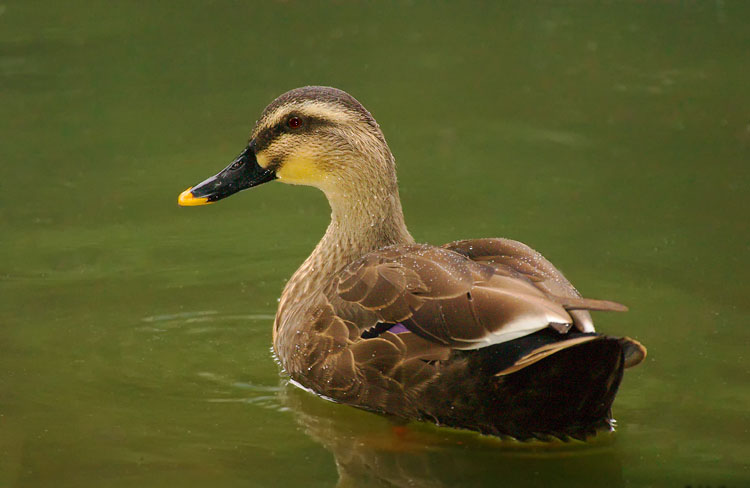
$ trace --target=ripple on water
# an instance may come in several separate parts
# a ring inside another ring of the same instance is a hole
[[[204,401],[211,403],[242,403],[280,412],[285,412],[289,410],[288,407],[283,406],[279,400],[277,393],[283,388],[279,385],[266,385],[247,382],[236,381],[210,372],[199,372],[198,375],[201,379],[207,380],[226,388],[229,396],[220,398],[209,398]],[[241,392],[242,396],[237,396],[233,395]]]
[[[247,314],[223,314],[214,310],[208,310],[206,311],[199,311],[183,312],[171,314],[162,314],[143,317],[140,321],[155,325],[143,327],[139,330],[145,330],[151,332],[163,332],[170,329],[180,328],[184,324],[211,323],[237,321],[271,321],[275,318],[274,314],[263,313]],[[184,329],[187,334],[201,334],[209,332],[214,332],[218,329],[215,325],[210,327],[190,327]]]

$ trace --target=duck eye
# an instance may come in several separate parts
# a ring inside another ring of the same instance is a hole
[[[294,116],[288,119],[287,123],[288,127],[292,129],[296,129],[300,128],[303,124],[302,120],[300,117]]]

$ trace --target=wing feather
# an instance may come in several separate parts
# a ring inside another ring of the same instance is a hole
[[[341,298],[374,313],[381,322],[402,324],[417,335],[434,343],[456,349],[475,349],[525,336],[554,324],[559,332],[567,331],[567,325],[575,323],[580,330],[594,330],[588,310],[626,310],[624,306],[613,302],[583,298],[555,267],[539,254],[524,244],[505,239],[482,239],[450,243],[441,248],[425,245],[394,246],[368,254],[342,271],[336,289]]]
[[[510,277],[521,275],[550,298],[562,304],[568,311],[576,327],[583,332],[594,332],[594,326],[589,310],[624,311],[628,309],[620,304],[583,298],[575,288],[553,264],[532,248],[520,242],[502,238],[483,239],[455,241],[444,245],[443,248],[450,249],[465,255],[473,260],[493,267],[498,274]]]

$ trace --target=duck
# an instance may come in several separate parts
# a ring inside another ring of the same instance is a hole
[[[284,371],[295,384],[326,399],[384,415],[398,423],[420,421],[515,440],[587,439],[601,431],[613,431],[612,405],[625,369],[642,363],[647,349],[635,339],[596,333],[590,311],[627,311],[625,306],[613,301],[584,298],[554,265],[531,247],[506,237],[459,240],[438,246],[416,242],[407,228],[400,199],[394,157],[375,118],[357,99],[341,89],[308,85],[282,94],[266,107],[251,132],[248,145],[224,170],[179,194],[179,206],[209,205],[243,190],[273,181],[315,187],[323,191],[331,207],[331,222],[317,246],[286,283],[280,298],[272,330],[273,350]]]

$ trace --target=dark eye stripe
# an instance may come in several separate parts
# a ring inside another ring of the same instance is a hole
[[[331,126],[335,124],[334,122],[324,118],[301,115],[290,114],[290,116],[285,117],[282,121],[271,127],[262,130],[255,138],[256,149],[256,153],[260,152],[272,144],[280,135],[286,133],[301,134],[311,132],[322,127]],[[287,123],[291,117],[298,116],[302,121],[302,125],[294,129],[290,128]]]

